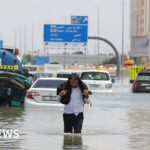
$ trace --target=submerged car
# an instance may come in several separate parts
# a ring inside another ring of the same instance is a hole
[[[112,92],[112,83],[116,82],[113,80],[115,79],[111,79],[110,75],[107,71],[101,70],[66,70],[62,70],[57,73],[57,77],[62,78],[68,78],[71,73],[77,73],[80,78],[86,83],[90,91],[95,92]]]
[[[150,69],[145,69],[141,71],[140,71],[137,76],[133,83],[132,88],[132,92],[150,92]]]
[[[28,90],[26,94],[26,98],[25,100],[26,104],[46,106],[50,106],[55,105],[53,106],[61,105],[56,99],[57,95],[56,94],[57,87],[61,84],[67,81],[67,79],[59,78],[38,78],[33,84],[29,90]]]

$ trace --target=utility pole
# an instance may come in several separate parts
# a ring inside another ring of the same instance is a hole
[[[100,16],[100,11],[99,7],[95,7],[97,10],[97,32],[99,37],[100,35],[100,26],[99,28],[100,24],[99,18]],[[99,58],[100,48],[99,39],[97,42],[97,51],[98,55],[97,56],[97,61],[99,65]]]
[[[64,24],[66,24],[66,19],[67,21],[66,17],[67,16],[62,16]]]
[[[33,57],[34,45],[34,24],[32,22],[31,26],[32,24],[32,28],[31,31],[32,29],[31,35],[32,33],[31,37],[32,43],[31,46],[32,44],[31,49],[32,49],[31,52]]]
[[[19,27],[19,39],[20,37],[19,43],[20,47],[19,45],[20,49],[19,47],[21,55],[23,56],[22,45],[22,29],[23,28]]]
[[[17,45],[17,31],[15,27],[14,29],[14,46],[16,49]]]
[[[26,29],[24,24],[24,53],[26,53]]]
[[[122,72],[122,82],[123,80],[123,74],[124,62],[123,58],[124,50],[124,0],[122,0],[122,49],[121,60],[121,64],[122,68],[121,66],[122,70],[121,68]]]

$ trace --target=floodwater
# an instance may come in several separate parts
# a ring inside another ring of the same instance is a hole
[[[85,106],[84,121],[82,135],[63,135],[63,122],[62,118],[63,108],[61,107],[32,107],[26,106],[23,108],[14,108],[0,107],[0,129],[8,129],[19,130],[20,138],[0,138],[0,149],[5,150],[13,149],[16,150],[150,150],[150,98],[149,94],[135,94],[131,93],[131,85],[127,82],[129,81],[125,81],[121,83],[118,82],[114,84],[113,91],[112,93],[104,93],[92,94],[91,99],[93,104],[91,108],[89,105]]]

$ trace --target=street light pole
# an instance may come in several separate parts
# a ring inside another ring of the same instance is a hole
[[[124,49],[124,0],[122,0],[122,52],[121,57],[122,71],[122,81],[123,79],[123,67],[124,63],[123,59]]]
[[[34,24],[32,22],[31,26],[32,25],[31,29],[32,27],[31,31],[32,29],[31,35],[32,33],[31,38],[32,42],[31,47],[32,50],[31,51],[33,57],[34,45]]]
[[[19,35],[20,41],[19,39],[20,51],[22,57],[24,55],[22,49],[22,29],[23,28],[19,27]]]
[[[24,54],[26,54],[26,28],[24,24]]]
[[[15,27],[14,30],[14,47],[17,48],[17,31]]]
[[[66,23],[66,16],[62,16],[62,17],[64,21],[63,21],[65,25]]]
[[[97,28],[98,36],[100,36],[100,27],[99,29],[100,24],[99,21],[100,23],[99,19],[100,13],[99,7],[95,7],[97,10]],[[97,61],[99,65],[99,56],[100,48],[99,39],[97,42],[97,51],[98,55],[97,56]]]

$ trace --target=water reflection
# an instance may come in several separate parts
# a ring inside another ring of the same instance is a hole
[[[16,108],[4,107],[0,107],[0,130],[9,130],[10,133],[10,130],[18,130],[20,132],[19,130],[21,125],[22,125],[23,119],[23,115],[24,109],[22,108]],[[0,149],[6,150],[9,149],[20,150],[21,148],[20,149],[21,144],[21,140],[20,136],[19,138],[12,138],[4,137],[2,133],[1,132],[0,143]]]
[[[75,150],[73,149],[78,150],[86,150],[87,148],[88,147],[84,146],[83,145],[82,135],[80,134],[66,134],[64,135],[63,146],[63,150],[67,150],[70,149]]]
[[[13,127],[17,128],[17,127],[23,120],[23,116],[24,108],[15,108],[5,107],[1,107],[0,110],[0,128],[4,127],[5,128],[13,128]]]
[[[93,94],[91,98],[93,105],[93,107],[85,106],[85,120],[83,126],[83,130],[82,135],[76,135],[72,134],[68,135],[63,135],[63,120],[62,118],[63,108],[54,107],[33,107],[33,106],[22,108],[16,108],[0,107],[0,127],[6,128],[19,129],[21,135],[19,139],[0,139],[0,150],[7,150],[11,149],[18,150],[60,150],[113,150],[150,150],[150,143],[149,145],[150,137],[150,107],[149,94],[134,94],[130,92],[130,86],[125,84],[125,86],[120,85],[116,83],[112,93],[107,93]]]
[[[150,143],[150,137],[149,139],[150,135],[150,110],[148,109],[149,110],[143,109],[136,109],[138,110],[133,110],[128,113],[129,119],[130,131],[131,129],[129,139],[130,143],[130,147],[133,149],[138,150],[144,149],[145,150],[149,150],[150,148],[149,141]]]

